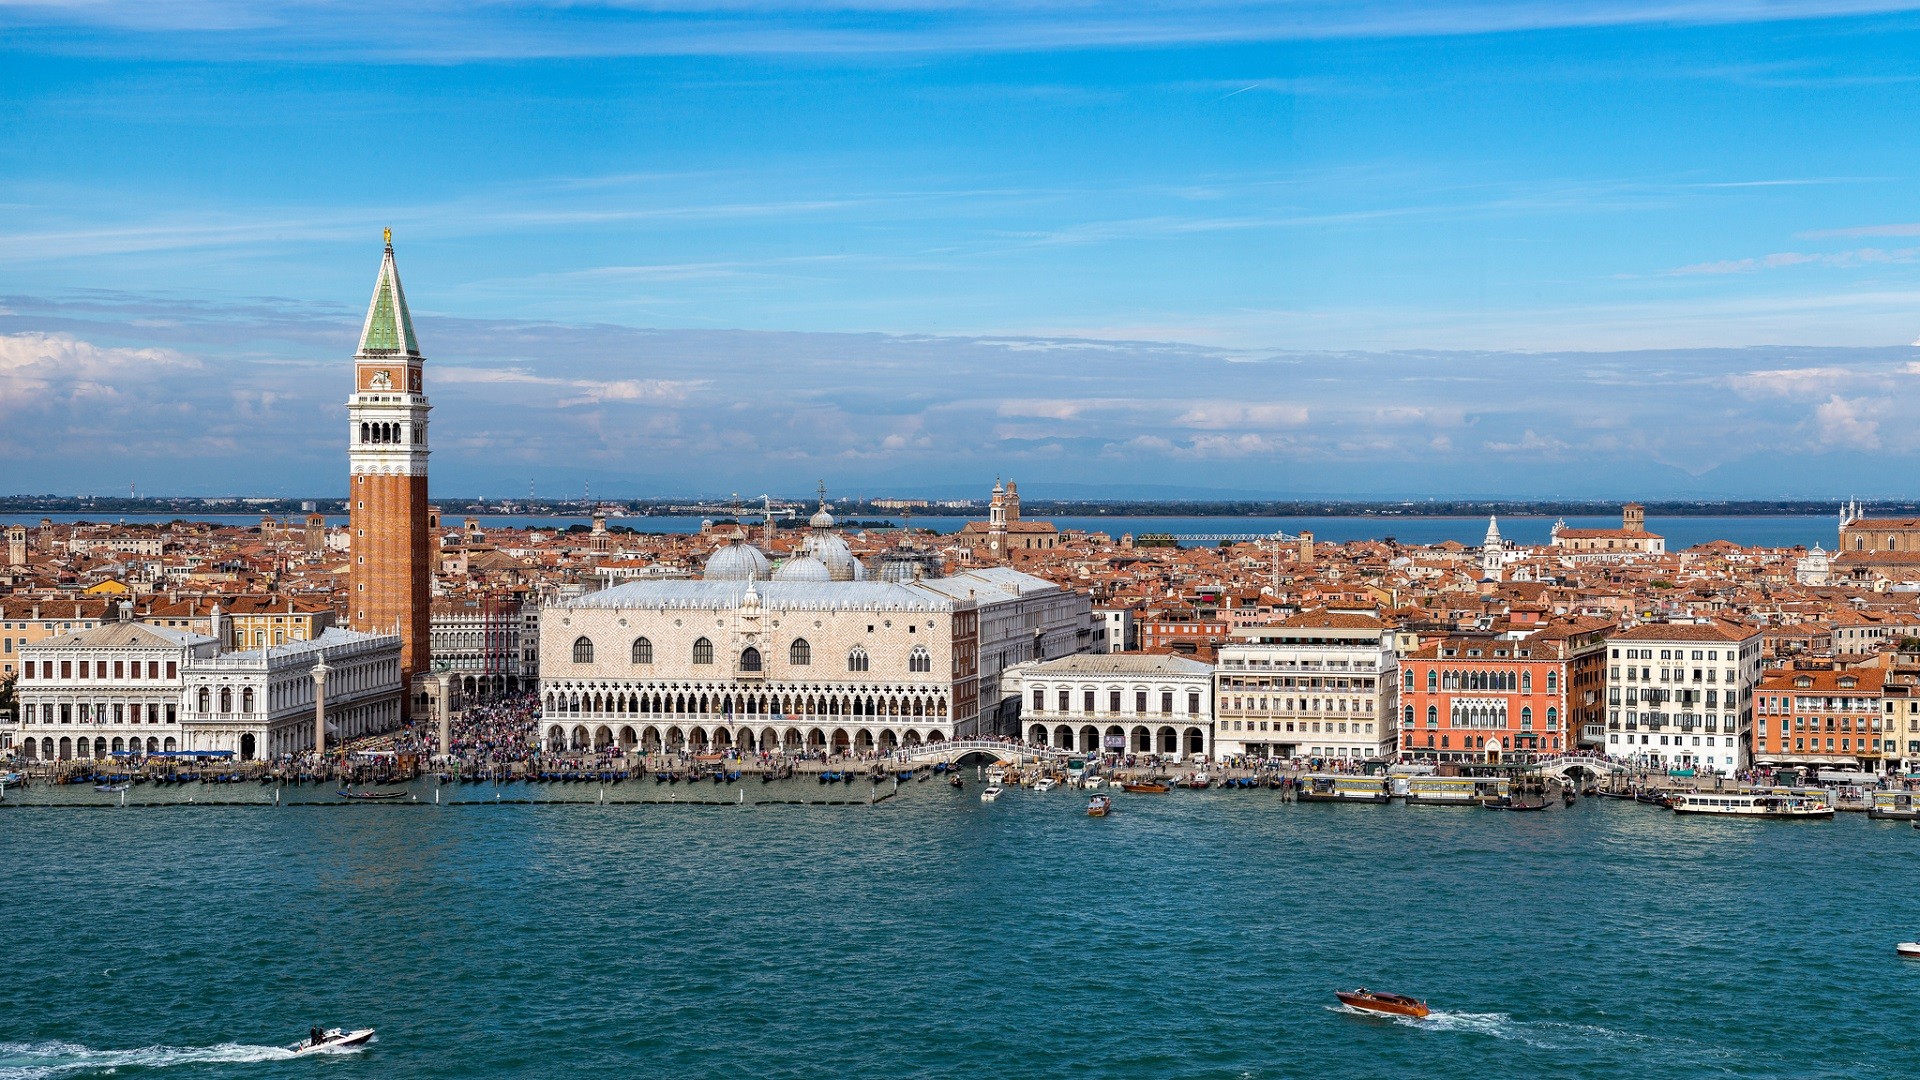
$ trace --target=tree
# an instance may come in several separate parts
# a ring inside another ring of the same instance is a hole
[[[0,680],[0,718],[9,720],[16,715],[18,709],[16,687],[17,675],[8,675],[4,680]]]

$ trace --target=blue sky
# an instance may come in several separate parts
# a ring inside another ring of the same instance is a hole
[[[1919,4],[1706,2],[985,4],[733,2],[398,4],[371,11],[321,3],[0,3],[0,456],[0,491],[334,492],[343,485],[345,365],[389,224],[430,363],[437,491],[650,494],[730,491],[982,489],[1006,473],[1028,490],[1199,490],[1321,495],[1896,495],[1920,445],[1906,418],[1920,398],[1920,19]]]

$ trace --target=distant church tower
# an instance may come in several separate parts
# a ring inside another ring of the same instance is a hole
[[[7,527],[6,534],[8,553],[8,566],[21,567],[28,565],[28,540],[26,527],[17,525]]]
[[[429,670],[431,549],[428,504],[428,401],[423,392],[422,360],[396,266],[389,229],[384,255],[354,361],[355,391],[348,403],[350,421],[350,521],[351,547],[349,625],[356,630],[400,634],[405,711],[410,714],[414,679]]]

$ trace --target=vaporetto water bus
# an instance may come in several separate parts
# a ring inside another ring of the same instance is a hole
[[[1874,791],[1867,815],[1870,819],[1889,820],[1920,820],[1920,794],[1906,791]]]
[[[1754,793],[1683,793],[1671,796],[1669,802],[1675,814],[1703,814],[1779,818],[1833,818],[1835,808],[1819,797],[1793,794]]]
[[[1474,777],[1413,776],[1406,779],[1405,801],[1409,805],[1436,805],[1469,806],[1510,796],[1510,782],[1507,778]]]
[[[1302,802],[1351,802],[1388,803],[1390,795],[1389,780],[1383,776],[1368,776],[1312,774],[1302,778],[1297,797]]]

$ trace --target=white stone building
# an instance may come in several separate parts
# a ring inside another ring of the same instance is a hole
[[[21,648],[20,715],[0,728],[0,747],[27,759],[56,760],[202,751],[226,752],[241,761],[311,748],[315,710],[313,668],[323,657],[329,669],[327,711],[330,739],[343,739],[393,728],[399,724],[399,638],[329,628],[317,639],[239,652],[220,652],[217,637],[140,623],[118,622],[33,643]]]
[[[1299,613],[1277,625],[1235,629],[1233,642],[1219,648],[1216,672],[1216,754],[1276,758],[1314,757],[1353,760],[1383,759],[1396,753],[1398,738],[1398,661],[1393,628],[1373,616],[1320,611]]]
[[[1135,624],[1135,611],[1131,608],[1096,608],[1091,612],[1096,630],[1093,651],[1112,653],[1128,652],[1137,648],[1137,632]]]
[[[312,749],[316,700],[314,670],[324,662],[328,745],[397,728],[401,721],[402,686],[400,637],[328,627],[318,638],[283,645],[196,658],[184,668],[183,750],[229,751],[240,760],[270,758]]]
[[[1213,754],[1213,666],[1181,656],[1136,654],[1088,654],[1019,665],[1009,669],[1005,680],[1021,707],[1022,734],[1028,742],[1094,754],[1156,754],[1177,762]]]
[[[1645,624],[1608,635],[1607,754],[1658,769],[1686,769],[1730,775],[1748,768],[1754,711],[1752,695],[1760,680],[1762,632],[1759,628],[1716,622]]]
[[[916,581],[754,579],[764,565],[756,549],[736,544],[714,553],[705,580],[638,581],[545,605],[541,611],[539,671],[544,711],[543,741],[550,749],[620,746],[645,750],[748,748],[755,750],[868,752],[973,734],[1000,710],[1000,675],[1005,663],[1078,651],[1089,632],[1086,600],[1040,579],[1002,568]]]
[[[19,714],[0,730],[0,745],[27,759],[107,758],[114,754],[175,752],[184,749],[183,672],[192,660],[216,654],[216,639],[175,629],[117,621],[23,645],[17,691]]]
[[[433,601],[431,621],[431,653],[436,669],[447,668],[466,700],[482,699],[533,688],[537,677],[537,607],[506,599],[440,599]]]

